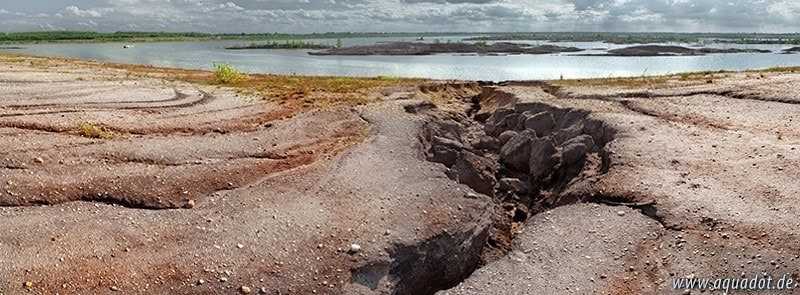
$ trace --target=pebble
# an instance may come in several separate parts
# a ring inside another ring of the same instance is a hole
[[[189,199],[191,200],[188,200],[185,206],[185,208],[190,209],[194,208],[195,206],[195,200],[193,199]]]
[[[44,162],[43,158],[39,157],[35,157],[34,160],[34,162],[38,163],[42,163]]]
[[[226,277],[222,277],[218,280],[221,282],[227,282],[228,280]]]
[[[351,244],[349,251],[352,254],[359,253],[357,252],[361,251],[361,246],[358,244]]]
[[[244,248],[244,245],[242,244],[237,244],[236,247],[240,249]]]
[[[247,286],[242,286],[240,289],[241,293],[244,294],[249,294],[251,293],[251,289]]]
[[[205,283],[206,282],[202,279],[200,279],[197,281],[197,285],[201,285]]]
[[[624,216],[625,214],[625,212],[623,211],[618,211],[617,214],[619,216]]]

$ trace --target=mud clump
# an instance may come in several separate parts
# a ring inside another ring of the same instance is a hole
[[[469,119],[455,117],[438,121],[428,126],[425,157],[430,161],[441,163],[448,167],[448,177],[494,199],[498,207],[494,226],[483,256],[485,262],[491,261],[504,254],[514,234],[513,228],[519,227],[531,215],[546,209],[578,201],[559,195],[575,177],[587,178],[602,173],[604,146],[615,137],[616,131],[602,122],[590,117],[588,111],[569,108],[560,108],[540,103],[517,102],[512,96],[485,86],[482,93],[473,99],[479,105],[488,105],[496,110],[488,112],[479,111]]]

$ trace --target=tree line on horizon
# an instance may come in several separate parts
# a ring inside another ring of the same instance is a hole
[[[510,33],[442,32],[335,32],[300,34],[278,33],[223,33],[219,34],[192,32],[148,32],[122,31],[110,33],[83,31],[41,31],[39,32],[16,32],[8,33],[0,32],[0,43],[75,42],[138,42],[216,40],[280,40],[303,39],[330,39],[384,37],[412,37],[417,38],[443,36],[460,36],[471,37],[463,40],[470,41],[516,40],[564,42],[600,42],[624,44],[641,43],[727,43],[750,44],[800,44],[800,33],[773,34],[767,33],[691,33],[599,32],[533,32],[529,33],[519,32]]]

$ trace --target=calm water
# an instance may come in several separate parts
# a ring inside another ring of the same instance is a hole
[[[424,56],[311,56],[304,50],[224,50],[228,46],[249,44],[239,41],[140,43],[129,49],[123,49],[121,43],[90,44],[52,44],[24,45],[25,49],[2,51],[118,62],[182,68],[212,69],[212,62],[227,62],[246,72],[307,75],[418,77],[443,79],[490,80],[494,81],[543,79],[632,76],[666,74],[693,71],[759,69],[780,66],[800,66],[800,54],[787,55],[776,53],[791,46],[773,45],[752,45],[748,47],[767,49],[777,52],[769,54],[746,53],[683,57],[625,57],[579,56],[574,54],[484,56],[447,54]],[[555,43],[564,46],[574,46],[588,50],[579,54],[599,54],[608,49],[626,47],[595,42]],[[385,41],[398,41],[402,39],[365,38],[344,40],[344,45],[369,44]],[[440,37],[442,43],[449,39],[456,41],[463,37]],[[336,40],[310,40],[333,45]],[[710,45],[717,47],[740,47],[735,45]],[[531,44],[544,44],[547,42],[527,42]],[[688,44],[678,44],[684,46],[692,46]]]

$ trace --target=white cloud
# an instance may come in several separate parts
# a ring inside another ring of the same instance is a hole
[[[76,6],[72,5],[68,6],[61,11],[62,15],[66,12],[70,13],[76,16],[83,17],[89,17],[98,18],[102,17],[102,14],[96,10],[88,9],[90,10],[82,10]]]
[[[542,31],[550,30],[609,31],[745,31],[750,32],[776,30],[787,32],[800,31],[800,1],[791,0],[516,0],[225,0],[73,0],[63,7],[38,8],[35,4],[13,1],[0,4],[0,30],[15,31],[36,30],[44,28],[87,29],[102,31],[135,30],[199,31],[214,32],[290,32],[365,31]]]

